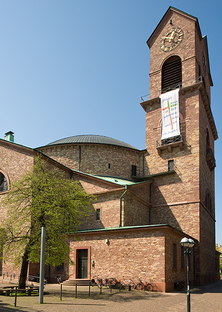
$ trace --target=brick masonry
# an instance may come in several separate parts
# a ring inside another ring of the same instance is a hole
[[[149,228],[144,228],[119,230],[80,234],[81,241],[75,242],[70,237],[70,246],[72,250],[70,256],[74,261],[74,265],[69,266],[69,274],[76,278],[76,272],[75,251],[79,248],[86,248],[91,246],[89,276],[95,276],[106,277],[104,276],[114,277],[120,280],[127,280],[131,279],[135,282],[139,281],[139,278],[144,281],[152,283],[156,290],[163,291],[172,290],[174,287],[174,281],[171,275],[173,262],[172,257],[172,247],[169,243],[169,249],[167,253],[167,261],[165,261],[166,243],[166,236],[173,236],[173,240],[178,244],[183,235],[175,231],[168,227],[157,227]],[[170,271],[171,280],[166,283],[165,272]],[[184,281],[186,272],[183,271],[180,276]],[[108,245],[105,239],[109,239]]]
[[[122,177],[127,179],[131,178],[131,171],[132,165],[137,166],[138,170],[140,170],[141,164],[141,152],[137,150],[116,146],[101,144],[71,144],[69,145],[64,145],[49,147],[43,147],[40,149],[43,153],[70,168],[76,170],[86,173],[90,174],[114,176],[118,177]],[[137,171],[138,175],[142,172]]]
[[[209,283],[219,279],[218,264],[218,256],[215,252],[215,197],[214,174],[206,160],[206,139],[208,134],[211,149],[214,153],[214,141],[218,137],[211,110],[210,93],[212,82],[210,73],[206,37],[202,38],[197,19],[170,7],[148,41],[150,52],[150,99],[141,103],[146,115],[146,150],[141,151],[114,145],[79,143],[41,147],[40,152],[48,156],[52,165],[60,165],[73,179],[78,180],[86,191],[97,196],[89,217],[82,221],[79,232],[80,241],[76,241],[71,233],[69,239],[71,264],[65,263],[63,272],[58,272],[56,268],[50,267],[50,280],[55,281],[58,274],[62,275],[63,279],[78,278],[78,258],[79,250],[84,249],[88,250],[87,279],[91,278],[95,275],[114,277],[118,279],[132,279],[137,282],[139,277],[144,281],[151,282],[156,291],[172,291],[177,280],[186,281],[186,265],[182,266],[182,257],[185,263],[179,242],[184,236],[193,238],[196,243],[191,259],[191,283],[197,285]],[[161,140],[161,109],[159,96],[161,88],[162,65],[172,55],[180,56],[182,65],[182,79],[183,85],[179,92],[180,128],[183,144],[158,150],[156,142]],[[0,155],[1,161],[0,170],[9,182],[17,179],[32,166],[34,151],[0,140]],[[161,38],[171,27],[180,27],[184,33],[183,41],[171,52],[164,52],[160,47]],[[137,167],[135,184],[126,185],[113,181],[106,181],[98,176],[123,178],[132,180],[132,165]],[[38,266],[30,264],[30,273],[34,275],[38,274]],[[168,172],[168,160],[174,160],[174,172]],[[3,270],[12,270],[12,263],[8,260],[3,266]],[[207,205],[205,199],[207,192],[211,196],[211,209]],[[4,220],[6,209],[0,206],[0,220]],[[100,209],[100,220],[96,220],[96,209]],[[173,245],[176,245],[176,255],[173,256]],[[0,200],[4,197],[4,193],[0,193]],[[202,81],[198,80],[201,75]]]

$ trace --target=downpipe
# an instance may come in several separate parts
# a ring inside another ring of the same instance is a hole
[[[120,201],[120,222],[119,227],[122,227],[122,200],[128,189],[127,185],[126,184],[125,189],[126,189],[122,195],[121,194]]]

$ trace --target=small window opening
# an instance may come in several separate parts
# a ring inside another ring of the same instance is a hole
[[[168,171],[173,171],[174,169],[174,160],[169,160],[168,163]]]
[[[136,176],[137,174],[137,166],[133,165],[132,166],[132,176]]]
[[[212,211],[212,203],[210,194],[208,190],[206,191],[205,200],[205,206],[211,213]]]
[[[109,162],[108,165],[109,170],[111,166]]]
[[[176,268],[177,264],[176,257],[177,257],[176,252],[176,244],[173,244],[173,268]]]
[[[185,247],[181,246],[181,269],[185,268],[184,267],[184,248]]]
[[[7,191],[8,187],[7,185],[7,181],[4,175],[0,172],[0,192],[2,192]]]
[[[64,270],[64,263],[62,263],[62,264],[57,266],[57,272],[63,272]]]
[[[100,209],[96,209],[96,220],[100,220]]]

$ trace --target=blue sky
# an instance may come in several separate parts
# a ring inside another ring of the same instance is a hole
[[[140,97],[149,93],[149,50],[145,43],[170,5],[191,14],[198,17],[202,35],[207,35],[211,70],[214,86],[212,90],[212,109],[219,136],[222,132],[220,118],[220,97],[222,65],[221,58],[222,43],[220,30],[221,24],[222,1],[189,1],[114,0],[0,0],[0,100],[1,110],[0,137],[4,138],[4,133],[10,130],[15,133],[15,142],[31,147],[38,147],[58,139],[79,134],[96,134],[109,136],[126,142],[140,149],[145,149],[145,114],[140,105]],[[222,148],[221,140],[217,139],[215,146],[215,155],[217,163],[216,174],[216,242],[222,244],[222,216],[220,195],[222,170],[220,159]]]

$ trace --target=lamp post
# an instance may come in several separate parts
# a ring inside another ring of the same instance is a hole
[[[189,258],[191,254],[191,248],[194,246],[195,242],[191,239],[189,239],[185,237],[180,241],[181,247],[182,245],[185,249],[184,253],[187,257],[187,312],[190,312],[190,297],[189,280]]]

